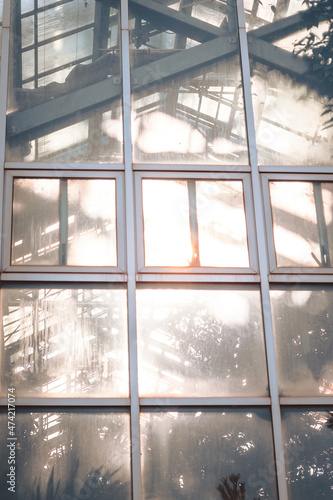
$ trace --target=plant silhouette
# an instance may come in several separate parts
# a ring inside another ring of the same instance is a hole
[[[245,482],[239,482],[240,478],[240,474],[229,474],[229,478],[225,477],[221,479],[221,481],[217,487],[222,499],[225,500],[246,500]],[[260,500],[255,498],[252,500]]]
[[[35,481],[34,486],[34,490],[31,496],[28,500],[78,500],[82,499],[91,500],[106,500],[111,498],[114,500],[123,500],[129,497],[129,485],[114,478],[120,468],[112,472],[109,471],[103,472],[103,467],[93,469],[87,476],[84,482],[81,482],[79,492],[75,494],[75,484],[79,482],[78,474],[79,465],[79,461],[76,461],[71,471],[70,478],[66,483],[63,489],[60,480],[56,481],[54,477],[54,469],[53,467],[47,484],[45,497],[41,489],[41,479]]]
[[[326,423],[327,427],[333,431],[333,412],[331,411],[327,411],[327,419]]]
[[[325,109],[322,115],[328,115],[327,119],[324,124],[324,129],[333,127],[333,65],[332,61],[333,39],[333,0],[304,0],[303,2],[309,9],[302,12],[303,21],[308,31],[307,35],[296,43],[294,50],[295,54],[300,54],[308,56],[312,62],[312,68],[321,83],[321,91],[328,96],[330,102],[326,104]],[[322,22],[326,22],[326,28],[320,36],[311,29],[317,27]]]

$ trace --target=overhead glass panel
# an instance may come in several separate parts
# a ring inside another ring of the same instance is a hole
[[[130,4],[130,33],[131,45],[133,148],[135,162],[223,164],[248,164],[244,116],[243,96],[236,25],[235,3],[184,1],[173,5],[168,2],[133,0]]]
[[[333,260],[333,183],[323,182],[287,181],[289,182],[279,181],[269,183],[273,220],[273,228],[277,266],[308,267],[331,267]]]
[[[249,258],[242,181],[156,180],[143,179],[142,184],[144,231],[145,266],[236,267],[249,267]]]
[[[7,160],[32,162],[37,161],[77,161],[118,162],[122,160],[122,138],[120,56],[119,2],[115,0],[111,7],[109,2],[86,2],[78,0],[34,4],[28,8],[24,0],[12,2],[12,32],[9,89],[9,113],[7,119]]]
[[[16,395],[29,396],[35,395],[42,396],[95,396],[124,397],[128,396],[127,323],[126,289],[86,289],[74,287],[66,289],[60,288],[46,289],[11,288],[2,290],[2,312],[5,377],[3,392],[9,386],[15,387]]]
[[[310,410],[299,408],[286,409],[282,409],[282,425],[284,436],[287,471],[287,478],[289,498],[293,500],[302,500],[306,498],[313,500],[319,500],[331,498],[333,485],[332,478],[333,474],[332,457],[332,412],[330,413],[324,409],[314,408]]]
[[[61,265],[84,266],[117,266],[116,227],[115,180],[107,179],[40,179],[28,178],[22,179],[14,178],[13,205],[12,243],[11,265]]]
[[[265,396],[268,392],[268,386],[259,291],[255,290],[227,289],[159,289],[153,288],[137,290],[139,378],[139,391],[141,396],[151,396],[155,395],[199,397],[210,396]]]
[[[333,289],[327,287],[323,289],[317,288],[305,289],[271,290],[271,296],[273,315],[273,323],[277,357],[279,385],[280,395],[285,396],[333,396],[333,354],[332,343],[333,317],[332,313],[333,307]]]
[[[332,59],[333,14],[330,0],[300,2],[295,0],[280,1],[246,1],[247,19],[249,25],[248,42],[252,76],[252,92],[258,152],[258,160],[261,165],[302,166],[331,166],[333,162],[333,106],[332,101],[333,97],[332,84],[333,80]]]
[[[244,498],[259,498],[277,500],[276,477],[273,454],[272,434],[269,409],[243,409],[219,411],[198,408],[198,410],[143,413],[141,417],[141,443],[144,498],[167,498],[171,499],[194,498],[210,499],[225,498],[242,498],[240,483],[244,483]],[[228,488],[234,492],[232,497],[227,496]],[[223,477],[227,482],[227,488],[223,483]],[[163,491],[162,497],[159,491]]]
[[[89,498],[93,500],[106,498],[131,500],[129,414],[115,410],[104,413],[88,409],[71,411],[55,410],[50,411],[40,410],[29,411],[21,409],[15,415],[15,440],[8,441],[6,414],[2,413],[0,417],[1,424],[0,439],[1,448],[0,452],[1,464],[7,464],[9,453],[8,443],[14,443],[14,447],[16,480],[15,492],[8,492],[7,475],[2,474],[1,483],[4,500],[13,497],[29,499],[43,498],[64,500]]]

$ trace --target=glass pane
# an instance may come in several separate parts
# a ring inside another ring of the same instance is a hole
[[[248,33],[252,78],[252,90],[259,163],[269,165],[332,166],[333,153],[332,140],[333,136],[332,71],[331,47],[333,31],[331,1],[327,0],[314,1],[306,0],[268,1],[246,0],[245,5],[248,25],[250,29]],[[260,25],[267,25],[256,30]],[[286,22],[280,23],[284,17]]]
[[[1,449],[0,454],[3,471],[0,482],[3,500],[12,498],[25,499],[69,500],[80,499],[99,500],[108,498],[126,500],[131,500],[130,467],[130,445],[129,416],[124,413],[113,412],[105,413],[85,409],[74,411],[52,411],[48,412],[44,410],[31,412],[24,410],[17,411],[15,417],[15,440],[9,440],[7,432],[7,413],[0,414],[1,427],[0,436]],[[10,472],[8,457],[11,450],[15,455],[15,490],[8,491],[7,476]]]
[[[178,266],[237,267],[249,267],[249,261],[242,181],[142,180],[144,227],[145,259],[145,266]]]
[[[309,182],[270,182],[270,192],[272,207],[274,236],[277,265],[282,266],[331,267],[333,256],[333,183]]]
[[[279,290],[271,290],[274,332],[277,355],[280,394],[284,396],[304,396],[333,395],[333,356],[331,336],[333,329],[333,291],[330,287],[323,290],[314,287],[313,289]]]
[[[68,396],[72,395],[97,396],[128,396],[127,309],[126,289],[17,289],[2,289],[2,303],[6,383],[16,388],[17,395],[25,396],[30,395]]]
[[[214,1],[208,2],[183,2],[170,5],[167,1],[158,2],[152,1],[148,5],[132,4],[130,13],[132,89],[133,150],[135,162],[179,163],[230,164],[248,164],[240,65],[236,26],[236,16],[234,4]]]
[[[113,8],[105,2],[86,2],[79,0],[33,4],[28,9],[25,0],[12,1],[12,34],[9,88],[9,106],[7,144],[7,160],[18,161],[78,161],[120,162],[122,158],[122,142],[120,57],[119,14],[118,1],[113,2]]]
[[[204,411],[199,409],[195,411],[183,411],[143,413],[141,419],[142,436],[141,441],[144,498],[159,499],[212,499],[225,498],[217,488],[222,488],[222,478],[227,478],[228,487],[231,483],[232,475],[240,475],[236,480],[237,493],[241,491],[238,483],[244,483],[246,498],[261,498],[267,500],[277,500],[275,464],[273,456],[273,448],[270,415],[267,409],[250,410]]]
[[[289,498],[293,500],[302,500],[306,499],[317,500],[328,499],[332,497],[333,481],[332,452],[332,423],[330,429],[328,425],[329,413],[323,409],[315,409],[307,410],[299,408],[300,409],[286,409],[282,410],[282,421],[284,434]]]
[[[164,395],[177,396],[264,396],[268,394],[265,354],[259,292],[255,290],[215,289],[142,289],[137,292],[138,329],[139,381],[140,396]]]
[[[332,145],[332,128],[326,128],[327,114],[323,115],[324,111],[328,109],[329,101],[323,89],[324,96],[312,89],[311,85],[305,85],[277,70],[253,61],[252,68],[253,75],[252,86],[259,163],[263,165],[273,165],[328,166],[332,165],[333,150]]]
[[[245,15],[246,19],[246,24],[249,29],[254,29],[263,25],[272,24],[283,18],[286,18],[303,11],[307,9],[306,3],[301,0],[285,0],[281,2],[278,0],[244,0]],[[299,27],[300,22],[295,25]],[[286,28],[284,32],[289,32]]]
[[[117,261],[115,190],[115,181],[107,179],[99,180],[59,179],[14,179],[12,247],[11,264],[16,265],[57,265],[90,266],[117,266]]]

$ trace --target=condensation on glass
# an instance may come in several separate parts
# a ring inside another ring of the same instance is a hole
[[[115,195],[115,180],[109,179],[54,179],[14,178],[13,196],[12,244],[11,265],[43,265],[100,266],[117,266],[116,216]]]
[[[236,21],[235,2],[222,3],[215,0],[209,3],[189,2],[171,5],[168,1],[150,2],[149,7],[132,1],[130,5],[130,27],[132,35],[130,51],[132,79],[132,130],[134,161],[165,163],[169,162],[215,164],[248,164],[243,98]]]
[[[268,386],[259,292],[255,290],[227,289],[142,289],[137,291],[139,381],[139,392],[141,396],[186,396],[190,397],[219,396],[264,396],[268,394]]]
[[[127,301],[125,289],[88,289],[71,287],[66,289],[11,288],[2,290],[2,313],[4,364],[4,383],[2,393],[10,386],[15,387],[16,395],[28,396],[92,396],[127,397],[128,393]]]
[[[89,409],[69,411],[55,410],[28,411],[21,409],[15,415],[15,456],[16,484],[15,493],[10,492],[6,495],[8,486],[6,474],[2,474],[1,487],[5,498],[10,498],[10,495],[23,499],[44,498],[74,499],[85,498],[97,499],[108,498],[131,500],[130,458],[130,441],[129,416],[126,412],[109,411],[104,413]],[[0,454],[2,464],[7,464],[9,453],[7,427],[7,415],[3,412],[0,416],[1,425],[0,438],[1,447]]]
[[[249,258],[242,181],[157,180],[143,180],[142,185],[144,229],[144,250],[146,266],[211,267],[249,267]]]
[[[332,267],[333,251],[333,183],[317,181],[313,182],[299,181],[278,181],[269,183],[272,210],[274,239],[277,267]]]
[[[285,456],[287,468],[287,478],[289,497],[293,500],[302,500],[306,499],[319,500],[331,498],[333,485],[332,480],[333,471],[332,460],[332,432],[333,411],[329,412],[326,408],[314,408],[310,409],[302,408],[282,409],[282,425],[285,447]]]
[[[321,290],[318,286],[308,289],[285,289],[271,290],[271,297],[273,317],[273,324],[277,358],[279,389],[281,396],[333,396],[333,361],[332,356],[333,304],[333,288],[327,287]]]
[[[326,127],[332,119],[332,84],[330,76],[331,66],[330,32],[329,27],[332,18],[330,3],[324,0],[309,3],[296,0],[281,1],[275,0],[245,0],[245,11],[248,28],[248,43],[252,77],[252,94],[258,153],[258,160],[261,165],[302,166],[333,166],[332,127]],[[318,19],[318,11],[322,13]]]
[[[86,2],[79,0],[56,3],[45,9],[44,3],[19,1],[12,2],[12,34],[10,60],[9,94],[7,124],[7,160],[31,162],[36,161],[79,161],[118,162],[122,161],[122,120],[120,58],[119,2],[115,0],[112,7],[106,2]]]
[[[230,478],[230,474],[240,475],[239,482],[244,482],[246,498],[258,498],[277,500],[276,475],[273,454],[270,414],[268,409],[240,409],[220,411],[198,408],[197,410],[143,413],[141,417],[141,439],[144,498],[161,498],[159,492],[163,490],[163,498],[177,499],[186,498],[210,499],[220,497],[216,490],[223,478]]]
[[[261,165],[277,165],[290,166],[294,165],[307,166],[329,166],[333,165],[332,128],[325,129],[327,117],[323,113],[329,103],[329,99],[313,90],[310,84],[305,85],[303,80],[299,81],[289,76],[287,72],[279,71],[271,66],[252,61],[252,85],[254,113],[258,151],[258,160]]]

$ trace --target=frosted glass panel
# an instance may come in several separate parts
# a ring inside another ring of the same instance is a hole
[[[326,88],[319,92],[312,86],[289,76],[283,72],[266,65],[252,61],[252,91],[258,150],[258,160],[261,165],[304,166],[331,166],[333,153],[332,138],[332,128],[326,128],[327,115],[323,115],[329,103]],[[319,77],[319,85],[324,79]]]
[[[170,289],[141,289],[137,293],[139,368],[139,388],[141,396],[154,395],[191,396],[267,396],[267,378],[259,292],[254,290],[250,291],[229,289],[224,290]]]
[[[231,474],[240,475],[237,490],[239,494],[239,482],[245,483],[246,498],[261,498],[265,500],[277,500],[276,482],[270,415],[268,409],[252,410],[248,409],[219,411],[197,409],[196,411],[182,411],[143,413],[141,419],[142,438],[141,439],[144,498],[177,500],[184,499],[214,499],[229,498],[218,493],[217,489],[224,477],[229,479]]]
[[[271,296],[273,311],[273,321],[275,341],[277,349],[280,394],[284,396],[333,396],[333,355],[332,342],[333,320],[333,292],[331,288],[321,289],[317,288],[312,289],[278,290],[271,290]]]
[[[128,396],[127,322],[126,289],[21,289],[2,289],[2,317],[4,335],[5,379],[3,391],[10,385],[16,388],[17,395],[68,396],[72,395],[89,396]]]
[[[284,182],[270,182],[270,193],[272,208],[274,237],[276,256],[278,266],[331,267],[331,261],[333,257],[333,183],[313,182]]]
[[[235,2],[224,4],[218,1],[173,3],[163,0],[159,2],[151,1],[148,5],[137,2],[130,3],[130,29],[132,34],[130,47],[132,82],[133,155],[135,162],[220,164],[248,164],[248,160],[238,41],[237,36]]]
[[[150,266],[162,266],[249,267],[249,262],[243,192],[243,185],[241,181],[150,180],[143,180],[142,186],[143,194],[144,235],[145,249],[145,265]]]
[[[53,265],[59,264],[59,203],[60,183],[59,179],[15,179],[13,190],[13,210],[11,263],[15,265],[28,264]]]
[[[92,410],[83,409],[73,411],[45,410],[29,412],[25,410],[16,411],[15,441],[7,441],[7,414],[0,415],[1,428],[0,435],[0,458],[3,465],[0,483],[2,494],[2,499],[7,500],[11,498],[23,499],[68,500],[80,499],[99,500],[108,498],[118,500],[131,500],[130,465],[130,444],[129,415],[115,411],[104,413]],[[16,475],[16,484],[15,493],[8,491],[7,476],[9,469],[8,459],[9,449],[6,445],[10,442],[14,443]]]
[[[282,421],[284,438],[287,469],[287,477],[289,494],[289,498],[293,500],[302,500],[306,499],[317,500],[328,499],[332,497],[333,481],[332,450],[332,423],[330,428],[328,427],[329,413],[323,409],[316,408],[309,410],[298,408],[300,409],[286,409],[282,410]]]
[[[116,229],[115,180],[45,179],[14,179],[13,212],[12,247],[11,264],[16,265],[62,265],[85,266],[117,266]]]
[[[11,14],[12,30],[10,57],[7,142],[6,157],[10,161],[41,162],[59,162],[86,161],[119,163],[122,159],[122,119],[120,63],[119,4],[115,0],[112,7],[106,2],[75,0],[56,2],[29,2],[18,0],[13,2]]]

